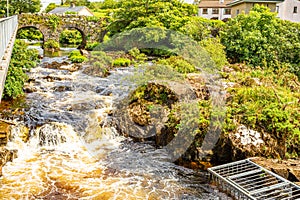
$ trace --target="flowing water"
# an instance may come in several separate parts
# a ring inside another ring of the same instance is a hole
[[[112,199],[225,199],[226,197],[209,186],[203,172],[197,172],[174,164],[168,161],[166,152],[162,149],[156,149],[149,143],[136,143],[119,135],[115,129],[109,125],[110,114],[115,104],[127,94],[129,86],[124,82],[120,81],[123,77],[131,73],[130,68],[114,70],[107,78],[94,77],[83,74],[81,70],[72,73],[67,70],[48,69],[44,67],[46,63],[56,61],[61,62],[67,59],[66,55],[60,57],[44,57],[40,65],[29,72],[30,80],[29,86],[34,88],[34,92],[26,94],[26,100],[29,105],[23,117],[14,121],[16,125],[12,127],[12,137],[6,148],[18,150],[18,157],[3,167],[3,175],[0,179],[0,199],[97,199],[101,200]],[[27,129],[23,127],[29,127],[29,141],[25,142],[23,136]]]

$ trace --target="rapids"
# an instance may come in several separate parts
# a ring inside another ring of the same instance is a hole
[[[121,79],[131,73],[130,68],[126,69],[119,68],[114,71],[106,78],[93,77],[83,74],[81,70],[74,72],[63,70],[44,68],[45,64],[55,61],[62,62],[68,59],[65,55],[58,57],[44,57],[38,67],[33,69],[29,73],[30,80],[29,87],[36,89],[31,93],[26,94],[26,101],[29,106],[26,110],[23,118],[15,121],[16,125],[11,129],[12,137],[7,145],[7,149],[18,149],[18,157],[3,167],[3,175],[0,179],[0,199],[94,199],[98,200],[113,199],[206,199],[230,199],[207,183],[206,173],[194,171],[174,164],[169,161],[163,149],[156,149],[149,143],[136,143],[119,135],[115,129],[109,125],[110,113],[116,103],[128,93],[130,85]],[[29,141],[25,143],[21,136],[25,126],[30,128],[30,136]]]

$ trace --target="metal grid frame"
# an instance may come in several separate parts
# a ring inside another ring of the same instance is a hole
[[[270,171],[264,168],[253,162],[249,159],[243,160],[218,166],[214,167],[208,169],[212,177],[213,182],[223,191],[227,193],[236,199],[249,200],[300,200],[300,186],[297,185]]]

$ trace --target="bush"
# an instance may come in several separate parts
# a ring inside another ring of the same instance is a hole
[[[86,50],[91,51],[101,43],[97,42],[94,42],[92,43],[87,43],[86,46]]]
[[[43,46],[45,50],[46,49],[50,49],[59,50],[60,48],[59,43],[52,39],[50,39],[46,41]]]
[[[183,74],[187,73],[191,73],[196,71],[196,68],[191,64],[182,58],[183,57],[177,56],[171,56],[171,57],[167,59],[163,59],[158,61],[157,64],[161,64],[170,66],[175,70],[180,73],[184,73]]]
[[[294,75],[284,70],[274,73],[273,70],[262,70],[260,69],[252,70],[248,67],[244,67],[233,73],[229,74],[228,81],[235,82],[238,86],[227,89],[230,96],[227,100],[227,116],[224,128],[225,132],[229,132],[234,131],[239,124],[243,124],[252,129],[257,130],[260,132],[268,132],[275,138],[282,142],[282,145],[285,145],[287,149],[287,153],[300,155],[300,150],[299,146],[300,142],[300,133],[299,129],[300,119],[300,111],[299,100],[300,84]]]
[[[72,44],[77,45],[81,43],[82,41],[82,37],[81,33],[77,30],[66,30],[62,32],[59,39],[59,42],[63,44]]]
[[[23,94],[23,88],[24,84],[28,78],[25,72],[25,71],[30,69],[36,66],[39,60],[38,55],[38,51],[34,49],[27,49],[28,44],[27,46],[24,41],[16,40],[14,46],[11,58],[10,64],[8,69],[7,76],[5,83],[4,90],[3,94],[4,98],[15,98]]]
[[[43,36],[41,32],[35,28],[29,27],[31,28],[25,28],[18,30],[16,38],[19,39],[27,39],[31,41],[39,41],[43,40]]]
[[[228,57],[232,63],[240,62],[244,62],[254,67],[278,69],[280,63],[288,63],[292,66],[299,66],[300,62],[299,51],[300,53],[300,37],[299,33],[300,29],[300,24],[281,20],[276,17],[276,13],[271,12],[267,7],[255,5],[248,15],[244,14],[239,15],[228,22],[223,32],[221,32],[221,42],[226,48],[226,52]],[[298,68],[293,71],[299,71],[299,67]]]
[[[225,47],[220,43],[220,39],[218,38],[208,38],[201,41],[200,40],[200,45],[208,52],[211,58],[214,62],[219,70],[220,69],[225,65],[228,64],[227,57],[226,59]]]
[[[81,55],[81,53],[77,50],[73,50],[75,51],[70,52],[68,56],[72,63],[80,63],[84,62],[88,60],[85,56]]]
[[[147,56],[143,53],[141,53],[139,49],[135,47],[136,48],[131,49],[128,51],[129,55],[133,57],[135,61],[139,62],[143,62],[143,61],[147,60]]]
[[[131,60],[130,60],[126,58],[118,58],[114,60],[112,65],[115,67],[126,67],[130,65],[131,64]]]

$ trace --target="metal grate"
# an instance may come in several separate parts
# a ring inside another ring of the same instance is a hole
[[[258,200],[296,200],[296,199],[300,200],[300,186],[297,185],[260,166],[253,162],[249,159],[239,161],[214,167],[208,169],[212,176],[213,182],[217,184],[222,191],[226,192],[236,199],[249,200],[247,199]]]

